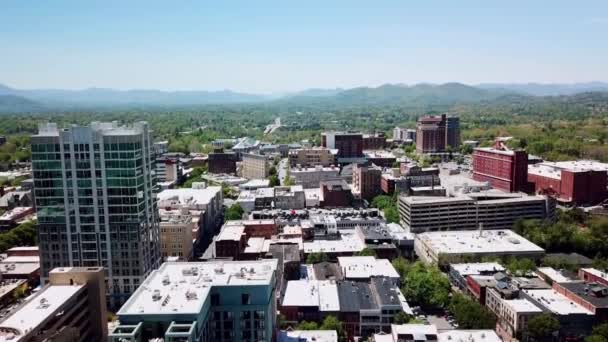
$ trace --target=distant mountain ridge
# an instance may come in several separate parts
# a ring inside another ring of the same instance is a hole
[[[608,92],[608,83],[597,82],[573,84],[504,84],[496,83],[473,86],[454,82],[441,84],[430,84],[424,83],[412,85],[396,84],[386,84],[376,87],[360,87],[347,89],[337,88],[332,89],[312,88],[297,92],[283,94],[265,95],[236,92],[230,90],[214,91],[169,91],[138,89],[130,90],[120,90],[100,88],[91,88],[80,90],[42,89],[22,90],[13,88],[0,84],[0,112],[24,112],[48,109],[84,109],[92,107],[135,106],[189,106],[219,104],[253,104],[257,103],[287,105],[367,106],[400,105],[428,106],[437,105],[449,105],[497,100],[504,101],[509,98],[518,99],[534,96],[570,95],[587,92]]]

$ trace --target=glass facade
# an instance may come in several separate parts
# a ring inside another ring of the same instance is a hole
[[[104,266],[107,272],[107,285],[110,301],[117,304],[122,302],[160,262],[158,217],[156,201],[156,182],[153,171],[154,160],[147,123],[139,123],[131,127],[118,127],[114,124],[93,123],[90,127],[72,127],[61,130],[51,123],[41,127],[39,134],[31,137],[34,191],[37,210],[42,272],[44,278],[52,268],[71,266]]]

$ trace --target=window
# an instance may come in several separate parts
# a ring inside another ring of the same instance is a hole
[[[248,294],[242,294],[242,305],[249,305],[250,303],[250,295]]]
[[[219,294],[212,294],[211,297],[211,305],[218,306],[220,305],[220,298]]]

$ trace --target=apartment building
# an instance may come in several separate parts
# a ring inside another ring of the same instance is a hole
[[[57,267],[88,267],[103,266],[107,271],[109,299],[112,304],[123,302],[150,272],[160,264],[160,239],[158,211],[156,196],[157,186],[154,174],[154,157],[148,123],[140,122],[130,126],[120,126],[115,123],[94,123],[89,126],[71,126],[62,130],[52,123],[40,124],[38,134],[31,136],[32,162],[41,257],[41,271],[44,282],[50,270]]]
[[[492,187],[508,192],[528,191],[528,153],[522,150],[512,150],[507,147],[505,143],[506,139],[497,139],[492,147],[479,147],[474,149],[473,158],[473,180],[484,182],[489,182]]]
[[[160,216],[160,232],[161,254],[164,260],[170,257],[176,257],[182,261],[187,261],[192,259],[194,250],[194,243],[196,240],[193,236],[193,218],[187,209],[183,208],[180,213],[172,212]]]
[[[382,192],[380,185],[381,185],[382,170],[380,168],[373,165],[361,165],[355,164],[353,168],[353,175],[352,189],[353,195],[357,198],[364,199],[370,201]]]
[[[242,153],[242,177],[248,179],[264,179],[268,177],[270,168],[266,155],[255,154],[249,153]]]
[[[152,272],[142,285],[121,308],[117,314],[120,324],[113,328],[108,337],[108,342],[131,341],[148,341],[154,339],[162,339],[166,341],[237,342],[269,342],[275,340],[276,318],[276,305],[277,259],[272,259],[253,261],[222,261],[187,263],[173,262],[164,263],[159,269]]]

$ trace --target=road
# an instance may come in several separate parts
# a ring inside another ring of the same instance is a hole
[[[283,158],[279,163],[277,169],[279,179],[281,183],[282,185],[284,181],[284,179],[287,175],[289,164],[288,158]]]

